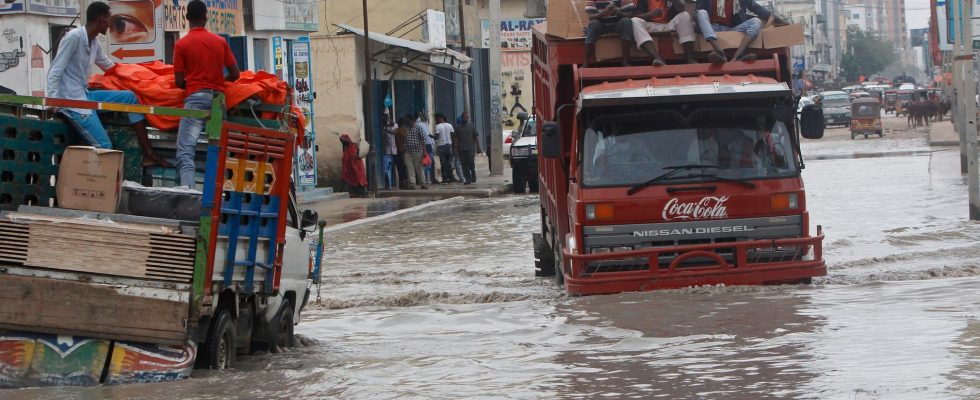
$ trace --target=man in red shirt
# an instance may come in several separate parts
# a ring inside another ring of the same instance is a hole
[[[210,110],[214,96],[224,91],[225,81],[235,82],[239,77],[240,72],[235,59],[227,42],[218,35],[208,32],[206,28],[208,11],[206,5],[200,0],[192,0],[187,6],[186,16],[191,30],[174,45],[174,66],[176,86],[185,90],[187,94],[184,105],[184,109]],[[179,127],[176,149],[177,170],[181,186],[196,188],[196,173],[194,159],[196,154],[197,140],[207,120],[198,118],[182,118]],[[229,74],[223,73],[226,68]]]

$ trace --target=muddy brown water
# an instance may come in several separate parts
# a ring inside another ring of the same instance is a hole
[[[171,383],[88,388],[53,388],[0,391],[0,398],[130,399],[309,398],[512,398],[925,399],[980,399],[980,269],[978,263],[980,225],[966,221],[966,184],[958,172],[958,154],[949,150],[885,157],[809,161],[804,172],[812,223],[824,225],[829,274],[808,286],[748,287],[712,287],[588,297],[565,297],[549,279],[533,277],[530,232],[538,225],[538,199],[526,196],[472,201],[410,218],[338,232],[331,236],[319,304],[308,309],[296,331],[316,343],[283,354],[242,357],[237,368],[225,372],[196,371],[192,379]],[[871,151],[859,143],[843,143],[840,152]]]

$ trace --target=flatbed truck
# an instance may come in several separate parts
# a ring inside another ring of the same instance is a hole
[[[3,179],[0,198],[0,312],[0,387],[113,384],[174,380],[188,377],[194,365],[221,370],[234,365],[236,355],[257,343],[276,350],[294,345],[293,328],[319,279],[323,226],[315,212],[299,210],[292,181],[293,151],[296,147],[296,133],[227,122],[220,97],[209,111],[103,103],[0,94],[6,113],[0,115]],[[61,154],[71,133],[65,122],[50,118],[49,106],[188,117],[209,117],[202,192],[149,187],[130,192],[126,210],[106,213],[63,209],[51,195]],[[319,226],[320,244],[308,240]],[[164,219],[156,214],[182,214]]]

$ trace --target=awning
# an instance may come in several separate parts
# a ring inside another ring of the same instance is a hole
[[[448,48],[430,45],[431,44],[386,35],[374,32],[370,32],[369,39],[379,43],[404,49],[428,58],[429,65],[442,68],[449,68],[460,71],[465,71],[469,69],[472,59],[466,55]],[[344,30],[360,36],[364,36],[364,31],[345,24],[333,24]]]

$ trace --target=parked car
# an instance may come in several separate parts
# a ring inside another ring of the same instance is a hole
[[[516,134],[517,130],[512,130],[507,129],[503,130],[502,151],[503,156],[506,160],[510,155],[510,149],[513,143],[514,137]]]
[[[536,127],[536,120],[534,116],[530,116],[526,113],[522,112],[518,114],[518,119],[522,121],[519,134],[514,136],[516,138],[510,148],[510,161],[512,169],[512,177],[513,189],[515,193],[524,193],[527,188],[533,193],[538,192],[538,163]]]

